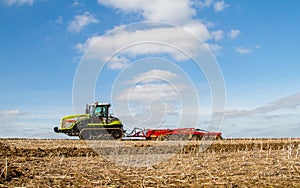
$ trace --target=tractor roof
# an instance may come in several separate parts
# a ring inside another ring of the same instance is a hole
[[[106,106],[110,107],[112,105],[109,103],[92,103],[94,104],[89,104],[89,106]]]
[[[97,107],[98,106],[112,106],[108,103],[98,103]]]

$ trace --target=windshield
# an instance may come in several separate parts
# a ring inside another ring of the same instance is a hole
[[[107,113],[106,111],[106,107],[96,107],[95,111],[95,115],[98,116],[105,117]]]

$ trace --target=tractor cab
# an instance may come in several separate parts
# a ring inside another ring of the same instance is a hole
[[[97,102],[93,104],[87,104],[86,106],[85,113],[90,115],[92,123],[98,123],[102,122],[103,123],[107,123],[107,119],[108,120],[110,115],[109,112],[110,104],[108,103],[99,103]]]

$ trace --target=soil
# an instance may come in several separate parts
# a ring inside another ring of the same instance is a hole
[[[300,139],[234,139],[220,140],[212,142],[204,141],[178,142],[174,141],[114,141],[88,142],[80,140],[49,140],[27,139],[0,139],[0,187],[300,187]]]

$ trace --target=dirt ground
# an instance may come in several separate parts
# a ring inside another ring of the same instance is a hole
[[[49,140],[27,139],[0,139],[0,187],[300,187],[300,139],[235,139],[215,141],[212,143],[204,141],[182,142],[172,142],[162,141],[158,142],[142,141],[110,141],[88,142],[77,140]]]

